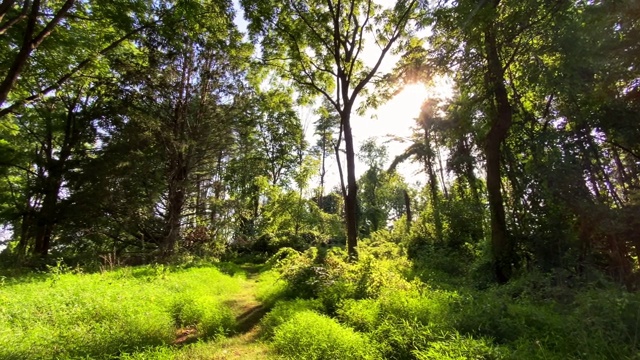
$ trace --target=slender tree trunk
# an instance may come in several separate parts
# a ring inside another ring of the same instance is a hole
[[[434,221],[436,232],[436,242],[442,243],[444,239],[443,234],[443,227],[440,209],[440,197],[438,191],[438,180],[434,168],[434,158],[431,151],[431,135],[429,130],[425,127],[424,132],[424,137],[425,145],[430,150],[425,156],[425,169],[428,175],[428,179],[431,198],[431,204],[433,211]]]
[[[18,244],[16,249],[18,258],[22,261],[26,256],[28,252],[29,243],[32,238],[30,234],[31,232],[32,221],[32,217],[30,213],[30,209],[29,207],[21,217],[20,231],[20,235]]]
[[[357,185],[355,173],[355,155],[352,131],[350,123],[350,116],[351,110],[350,106],[346,107],[341,117],[343,125],[344,135],[346,150],[347,172],[347,193],[345,199],[345,214],[347,230],[347,246],[348,254],[351,259],[356,259],[358,255],[357,252]]]
[[[406,232],[409,233],[410,231],[411,226],[412,222],[412,215],[410,198],[408,193],[406,189],[403,192],[405,205],[406,215]]]
[[[426,160],[426,164],[427,170],[429,177],[429,184],[434,220],[436,231],[436,241],[441,243],[444,241],[443,230],[443,226],[441,214],[440,210],[440,197],[438,191],[438,182],[437,177],[433,168],[432,157],[428,156]]]
[[[486,138],[485,148],[486,164],[486,178],[491,218],[491,239],[495,273],[498,282],[506,283],[511,276],[514,257],[513,251],[514,247],[507,233],[504,204],[501,189],[501,146],[505,139],[512,124],[512,109],[505,86],[504,71],[498,53],[497,41],[494,32],[494,24],[489,24],[485,33],[485,41],[487,61],[487,81],[488,89],[494,103],[494,109],[491,119],[491,126]],[[492,5],[496,8],[500,0],[495,0]]]
[[[322,142],[321,149],[322,153],[321,157],[320,174],[320,190],[317,202],[319,208],[322,208],[322,205],[324,193],[324,189],[326,170],[326,162],[327,152],[326,148],[327,144],[327,139],[326,130],[323,130],[322,137]]]
[[[445,198],[446,199],[450,198],[449,197],[444,175],[444,168],[442,163],[442,159],[441,155],[440,148],[437,144],[438,142],[436,134],[434,134],[434,140],[436,151],[436,155],[438,160],[439,168],[439,173],[441,178],[441,182]]]

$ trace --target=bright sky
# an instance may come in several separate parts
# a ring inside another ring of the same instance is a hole
[[[452,94],[451,80],[440,78],[434,82],[434,86],[429,88],[420,83],[406,86],[400,93],[377,109],[372,109],[364,117],[353,113],[352,122],[352,128],[356,145],[356,153],[363,141],[374,137],[378,144],[384,144],[387,148],[388,159],[385,167],[389,166],[395,157],[401,154],[409,146],[408,142],[402,143],[391,138],[409,138],[415,125],[415,120],[419,115],[421,106],[425,100],[432,97],[441,98],[450,98]],[[425,183],[425,175],[421,173],[422,166],[407,161],[397,167],[398,172],[404,176],[407,184]],[[327,180],[330,187],[340,184],[334,155],[328,162],[329,175]],[[356,167],[357,178],[366,171],[366,165],[357,160]],[[309,142],[315,142],[312,137],[313,129],[311,125],[307,125],[307,137]],[[303,119],[308,118],[312,124],[313,117],[307,114]]]

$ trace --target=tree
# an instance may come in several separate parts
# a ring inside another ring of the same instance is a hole
[[[506,282],[520,262],[546,269],[573,264],[578,272],[587,258],[605,255],[612,260],[605,266],[617,269],[615,277],[626,278],[633,262],[626,253],[631,240],[619,230],[608,228],[593,217],[605,218],[614,213],[626,213],[624,190],[632,188],[631,181],[622,173],[633,172],[633,166],[622,159],[634,156],[634,147],[626,137],[637,132],[637,109],[633,97],[637,76],[629,55],[637,52],[629,42],[637,33],[637,22],[631,19],[638,9],[629,2],[574,3],[539,1],[520,2],[501,0],[484,2],[460,1],[451,6],[439,4],[434,10],[435,24],[431,39],[430,63],[442,69],[456,68],[455,78],[459,92],[449,108],[449,117],[455,124],[444,138],[452,153],[448,166],[458,175],[464,174],[472,192],[477,193],[474,171],[474,149],[482,149],[491,219],[491,247],[495,277],[499,282]],[[604,119],[616,119],[615,125]]]
[[[336,147],[336,140],[334,137],[334,133],[340,121],[331,104],[325,101],[324,105],[318,109],[319,118],[315,123],[316,128],[315,133],[319,138],[313,150],[314,152],[319,153],[318,155],[320,159],[320,170],[319,175],[320,177],[319,190],[317,195],[318,205],[321,209],[323,206],[322,202],[324,198],[325,179],[326,173],[326,161],[332,148],[336,150],[336,156],[339,157],[339,151]]]
[[[233,108],[237,98],[242,96],[242,76],[251,48],[242,43],[241,35],[234,26],[230,3],[224,1],[186,2],[172,14],[167,16],[163,25],[148,31],[142,42],[150,65],[143,77],[135,76],[131,87],[140,89],[132,97],[134,112],[134,120],[142,122],[147,130],[154,134],[156,145],[161,147],[165,168],[166,189],[162,203],[165,228],[161,246],[164,256],[171,255],[181,237],[185,208],[192,203],[192,193],[197,199],[201,191],[193,190],[198,184],[197,173],[207,167],[218,152],[229,144],[232,131]]]
[[[261,43],[263,61],[296,86],[303,96],[320,94],[330,103],[340,116],[340,134],[344,134],[347,168],[347,187],[345,197],[345,213],[347,228],[347,246],[349,254],[352,258],[357,256],[357,184],[355,174],[355,154],[351,122],[351,117],[356,105],[356,99],[366,92],[365,88],[377,73],[382,61],[400,39],[407,36],[408,27],[417,5],[417,0],[403,0],[396,2],[392,9],[384,9],[372,0],[359,0],[301,1],[297,0],[271,1],[242,0],[246,18],[250,21],[249,30],[253,40]],[[372,41],[380,48],[372,67],[367,67],[363,60],[365,41]]]

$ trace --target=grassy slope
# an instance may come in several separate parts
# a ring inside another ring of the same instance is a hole
[[[197,267],[186,269],[171,269],[158,266],[154,267],[125,268],[110,272],[90,274],[55,273],[16,279],[4,279],[0,292],[0,359],[42,359],[86,357],[103,358],[139,352],[143,358],[180,357],[195,358],[196,353],[210,353],[211,347],[221,347],[217,342],[196,344],[182,347],[168,346],[175,343],[187,343],[195,337],[213,340],[234,331],[236,316],[258,305],[253,295],[255,291],[254,280],[247,279],[243,269],[235,269],[232,276],[226,275],[214,267]],[[259,351],[265,350],[256,345]]]

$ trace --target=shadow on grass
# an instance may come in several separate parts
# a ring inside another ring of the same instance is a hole
[[[267,313],[269,309],[261,304],[260,304],[246,310],[245,312],[241,314],[236,317],[236,325],[234,331],[237,334],[244,334],[252,330],[261,320]]]

